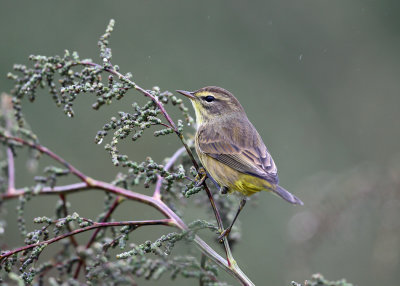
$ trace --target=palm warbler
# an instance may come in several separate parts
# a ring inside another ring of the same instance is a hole
[[[222,232],[220,238],[229,234],[231,229],[246,201],[246,197],[250,196],[262,190],[271,191],[290,203],[302,205],[302,201],[283,188],[278,185],[277,168],[262,139],[255,128],[249,120],[243,108],[237,99],[228,91],[220,87],[208,86],[193,92],[178,90],[177,91],[190,99],[193,105],[196,114],[197,130],[195,138],[196,151],[201,162],[207,173],[220,187],[221,191],[230,193],[237,191],[243,195],[237,212],[230,226]]]

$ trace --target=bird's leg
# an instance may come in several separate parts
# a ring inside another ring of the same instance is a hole
[[[198,175],[197,175],[195,180],[196,182],[195,186],[198,187],[202,185],[207,178],[207,174],[206,170],[202,167],[200,167],[198,171]]]
[[[222,238],[229,235],[230,232],[239,214],[245,205],[246,203],[246,198],[242,198],[241,203],[240,201],[239,207],[235,216],[229,227],[223,231],[219,237],[218,236],[218,241],[222,242]]]

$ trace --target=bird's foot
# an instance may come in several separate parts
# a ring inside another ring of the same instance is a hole
[[[204,167],[199,167],[198,171],[196,172],[200,175],[207,175],[207,173]]]
[[[200,167],[198,171],[198,173],[195,179],[195,186],[197,187],[201,186],[204,182],[206,180],[207,176],[206,170],[202,167]]]
[[[231,228],[230,227],[221,232],[220,236],[217,238],[218,241],[222,243],[223,238],[228,236],[231,231]]]
[[[221,192],[219,193],[224,195],[228,193],[229,189],[228,187],[224,186],[222,186],[219,191]]]

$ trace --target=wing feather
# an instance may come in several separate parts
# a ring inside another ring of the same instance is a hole
[[[199,145],[200,151],[228,166],[242,173],[251,175],[262,178],[273,184],[278,184],[278,179],[276,166],[264,143],[252,124],[246,118],[242,120],[232,120],[227,124],[206,124],[200,127],[197,133],[197,140]]]

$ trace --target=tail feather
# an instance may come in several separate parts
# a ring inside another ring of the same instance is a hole
[[[277,184],[275,190],[272,190],[273,192],[285,200],[293,204],[303,205],[304,203],[298,198],[283,188],[278,185]]]

